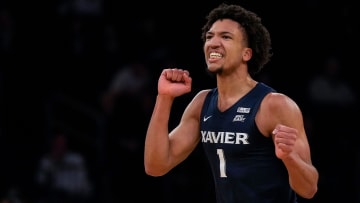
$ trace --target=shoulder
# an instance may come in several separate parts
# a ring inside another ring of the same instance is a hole
[[[200,115],[202,107],[204,103],[205,99],[207,95],[211,90],[212,89],[206,89],[200,91],[196,94],[188,105],[185,110],[185,115],[192,116],[196,118],[198,118]]]
[[[302,114],[300,109],[296,102],[291,98],[283,93],[271,92],[266,95],[263,100],[260,107],[256,120],[260,130],[268,136],[277,124],[281,123],[288,126],[295,127],[301,125],[302,121]]]
[[[203,103],[205,99],[208,94],[212,89],[204,89],[206,90],[202,90],[197,93],[194,97],[192,101],[192,103],[196,103],[198,105],[202,106]]]
[[[295,101],[293,99],[286,95],[281,93],[274,93],[274,92],[267,95],[266,95],[261,105],[261,107],[267,114],[272,115],[273,118],[277,119],[278,122],[295,118],[301,115],[301,111],[299,107]]]
[[[287,108],[289,107],[294,108],[292,107],[298,108],[298,106],[293,99],[292,99],[288,96],[282,93],[274,92],[270,92],[270,93],[266,95],[263,101],[264,105],[266,105],[270,108],[273,109],[273,108],[277,109],[279,107]]]
[[[294,111],[296,112],[300,111],[299,107],[295,101],[291,98],[283,93],[271,92],[265,96],[263,101],[262,104],[265,108],[273,113],[291,113],[289,112]]]

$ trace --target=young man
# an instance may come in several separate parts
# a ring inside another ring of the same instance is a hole
[[[169,133],[168,127],[171,109],[175,98],[191,91],[192,80],[187,70],[177,69],[164,69],[160,76],[158,83],[158,93],[155,105],[146,136],[144,160],[146,174],[153,176],[162,176],[186,159],[201,141],[210,164],[214,179],[217,203],[297,203],[297,195],[308,199],[313,198],[317,191],[318,177],[318,171],[312,164],[309,144],[304,127],[302,113],[297,104],[289,97],[276,91],[262,82],[255,81],[253,77],[270,60],[271,42],[268,30],[262,25],[261,20],[256,14],[237,5],[223,4],[211,11],[207,17],[207,23],[203,26],[204,52],[208,71],[216,75],[217,88],[200,91],[187,106],[178,125]]]

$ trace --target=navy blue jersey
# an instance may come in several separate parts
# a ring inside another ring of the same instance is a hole
[[[257,112],[264,97],[270,92],[276,92],[271,87],[259,82],[252,90],[224,112],[220,112],[217,107],[218,99],[218,93],[217,88],[212,89],[208,94],[204,103],[201,114],[201,141],[212,170],[215,183],[215,187],[217,203],[296,203],[296,196],[293,190],[290,188],[287,170],[281,160],[276,157],[274,145],[271,136],[267,137],[261,134],[255,122],[255,117]]]

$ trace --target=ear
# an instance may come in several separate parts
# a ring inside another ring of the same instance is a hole
[[[252,49],[250,48],[245,48],[243,54],[243,60],[245,61],[249,61],[251,59],[252,55]]]

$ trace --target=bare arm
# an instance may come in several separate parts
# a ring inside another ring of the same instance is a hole
[[[297,104],[287,96],[275,93],[267,96],[263,105],[265,110],[263,116],[268,120],[266,125],[268,128],[268,132],[272,134],[275,147],[275,152],[278,158],[282,160],[288,170],[289,178],[289,183],[296,193],[305,198],[311,199],[317,192],[318,177],[319,175],[317,169],[312,165],[310,149],[304,126],[302,113]]]
[[[199,93],[190,103],[185,110],[178,126],[169,133],[168,122],[170,117],[171,109],[175,97],[179,96],[188,92],[191,90],[191,79],[188,74],[188,72],[176,69],[165,69],[160,77],[158,85],[158,93],[153,113],[148,128],[145,141],[144,161],[145,167],[145,171],[148,175],[157,176],[164,175],[181,162],[192,152],[200,140],[199,129],[199,117],[202,103],[204,98],[203,93]]]

